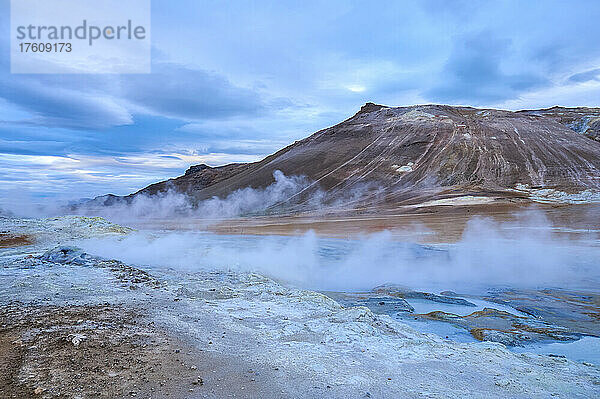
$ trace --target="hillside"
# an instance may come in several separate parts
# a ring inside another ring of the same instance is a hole
[[[319,206],[328,205],[349,208],[384,206],[415,205],[457,197],[495,198],[514,200],[532,199],[569,202],[586,201],[595,196],[600,188],[600,108],[555,108],[514,112],[501,110],[435,105],[391,107],[367,103],[352,117],[334,126],[322,130],[277,152],[256,163],[227,165],[213,168],[205,165],[192,166],[183,176],[151,185],[127,197],[98,197],[93,203],[110,205],[115,202],[128,201],[140,194],[154,195],[169,189],[187,194],[196,202],[216,196],[223,198],[235,191],[248,187],[265,188],[274,182],[273,172],[280,170],[287,176],[305,176],[309,183],[281,203],[293,204],[295,209],[309,209],[315,205],[311,198],[319,194]]]

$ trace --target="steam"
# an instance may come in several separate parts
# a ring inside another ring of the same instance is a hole
[[[516,217],[516,221],[499,223],[490,219],[476,218],[469,221],[461,239],[457,243],[433,247],[399,241],[388,231],[349,240],[321,238],[312,233],[294,237],[278,237],[226,236],[200,232],[139,232],[120,239],[96,239],[77,243],[91,253],[154,269],[159,272],[164,268],[174,268],[186,273],[201,270],[226,270],[256,272],[301,287],[319,290],[368,290],[381,284],[394,284],[429,291],[450,289],[462,292],[468,289],[478,290],[496,287],[539,288],[543,287],[596,288],[600,282],[598,234],[591,234],[585,239],[569,239],[555,233],[556,228],[540,213],[528,212]],[[316,184],[301,176],[286,176],[280,171],[274,171],[274,183],[262,188],[249,187],[235,191],[224,198],[215,197],[198,202],[183,194],[170,190],[153,196],[136,195],[129,202],[117,201],[111,206],[79,207],[79,213],[102,216],[119,223],[151,218],[180,221],[189,218],[200,220],[220,219],[308,207],[314,209],[352,205],[381,194],[380,187],[354,185],[325,193]],[[7,208],[1,214],[10,214]],[[59,213],[52,206],[51,212]]]
[[[72,214],[87,216],[100,216],[116,223],[131,224],[149,219],[187,220],[191,218],[197,220],[216,221],[229,218],[306,210],[318,213],[331,209],[339,210],[345,208],[352,209],[361,203],[373,203],[384,194],[384,189],[375,183],[354,181],[341,184],[326,192],[315,182],[304,176],[287,176],[279,170],[274,170],[273,175],[274,182],[267,186],[257,188],[247,187],[233,191],[224,198],[215,196],[198,202],[192,195],[178,191],[176,187],[167,183],[167,189],[151,195],[143,192],[129,197],[103,196],[90,200],[61,204],[49,200],[42,203],[34,203],[21,195],[10,196],[12,201],[0,200],[0,216],[4,214],[20,217],[48,217]]]
[[[273,206],[284,202],[309,185],[309,180],[302,176],[296,176],[286,177],[281,171],[277,170],[273,174],[275,182],[264,189],[256,189],[249,187],[237,190],[230,194],[224,199],[216,197],[201,202],[194,214],[201,217],[218,218],[223,218],[232,217],[255,213],[261,213]]]
[[[304,176],[287,176],[277,169],[273,173],[274,182],[263,188],[246,187],[232,192],[224,198],[216,197],[197,202],[191,197],[172,189],[152,195],[141,193],[132,197],[128,200],[116,199],[107,204],[102,203],[105,199],[95,200],[76,208],[75,213],[90,216],[101,216],[118,223],[134,223],[141,219],[182,219],[189,218],[209,220],[218,220],[243,216],[286,212],[303,209],[322,210],[329,208],[339,208],[345,205],[352,206],[368,197],[370,201],[384,192],[381,188],[373,184],[356,184],[351,187],[344,187],[332,192],[325,192],[316,184]]]
[[[3,204],[5,210],[0,209],[5,214],[29,217],[44,217],[74,214],[89,216],[101,216],[118,223],[134,222],[141,219],[180,219],[192,217],[199,219],[221,219],[263,213],[274,207],[290,209],[303,202],[317,207],[325,198],[325,194],[317,187],[311,191],[308,199],[294,196],[309,186],[311,182],[304,176],[287,176],[277,169],[273,174],[274,182],[263,189],[248,187],[236,190],[223,198],[215,197],[199,202],[189,195],[182,193],[171,187],[167,190],[152,195],[141,193],[126,199],[107,196],[73,205],[61,205],[49,201],[43,204],[34,204],[22,198]]]
[[[165,219],[177,219],[188,218],[216,220],[241,216],[266,213],[271,207],[285,207],[289,208],[295,204],[287,201],[310,184],[309,180],[303,176],[285,176],[281,171],[277,170],[273,172],[274,182],[264,188],[258,188],[246,187],[232,192],[224,198],[216,197],[197,202],[192,197],[172,189],[152,195],[141,193],[132,197],[129,201],[119,200],[107,206],[103,205],[98,206],[91,203],[77,208],[76,212],[85,215],[102,216],[110,220],[121,223],[150,218]],[[321,198],[320,194],[315,194],[315,198]]]
[[[162,233],[137,233],[125,238],[84,241],[78,244],[90,253],[154,269],[159,272],[165,268],[173,268],[187,273],[202,270],[219,270],[256,272],[299,287],[320,290],[360,291],[384,284],[395,284],[414,289],[429,291],[454,290],[460,292],[506,287],[537,288],[563,287],[584,289],[597,287],[600,280],[598,264],[600,249],[592,240],[568,240],[555,235],[542,215],[510,223],[498,223],[488,219],[477,218],[470,220],[460,242],[436,248],[396,241],[388,231],[350,240],[320,238],[311,232],[302,236],[290,237],[271,236],[267,237],[225,236],[194,232]]]

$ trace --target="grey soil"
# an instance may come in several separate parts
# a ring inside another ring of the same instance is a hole
[[[0,391],[2,398],[56,398],[60,397],[81,398],[114,398],[137,397],[149,398],[238,397],[269,397],[260,381],[260,374],[233,356],[227,358],[227,362],[177,339],[155,327],[139,311],[110,305],[65,307],[25,305],[14,303],[0,307]]]

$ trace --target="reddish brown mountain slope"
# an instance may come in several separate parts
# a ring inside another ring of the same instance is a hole
[[[133,195],[143,193],[151,195],[169,188],[189,194],[197,201],[216,196],[223,198],[236,190],[247,187],[260,188],[273,184],[273,171],[280,170],[286,175],[304,175],[313,183],[291,198],[291,202],[310,207],[306,199],[317,191],[324,192],[324,203],[353,206],[413,204],[424,201],[470,194],[510,198],[525,195],[523,190],[556,190],[567,193],[577,193],[586,190],[600,190],[600,142],[596,141],[600,109],[580,108],[569,109],[556,107],[551,109],[518,112],[437,105],[402,107],[389,107],[368,103],[355,115],[342,123],[320,131],[283,149],[259,162],[248,164],[233,164],[215,168],[200,166],[190,168],[184,176],[151,185]]]

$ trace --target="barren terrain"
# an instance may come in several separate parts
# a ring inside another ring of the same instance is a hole
[[[309,211],[378,213],[384,210],[400,210],[404,207],[425,207],[448,203],[484,203],[488,201],[506,203],[584,203],[600,201],[600,144],[597,140],[597,128],[600,111],[594,108],[559,108],[518,112],[437,105],[390,107],[367,103],[356,115],[334,126],[324,129],[290,145],[256,163],[228,165],[216,168],[200,165],[192,166],[183,176],[154,184],[126,197],[102,196],[88,203],[87,207],[130,203],[140,196],[159,196],[168,192],[185,194],[193,205],[215,197],[224,199],[236,192],[250,188],[262,190],[274,183],[277,171],[286,176],[295,176],[304,178],[298,187],[255,211],[262,214],[290,214]]]
[[[135,232],[97,218],[65,217],[42,220],[28,219],[2,219],[2,228],[12,234],[34,236],[34,244],[4,248],[0,258],[0,352],[0,392],[7,397],[187,397],[316,397],[460,397],[571,398],[597,396],[600,391],[600,371],[595,364],[554,354],[516,353],[505,345],[521,344],[519,340],[577,340],[582,332],[593,337],[599,333],[593,321],[586,321],[586,331],[573,329],[558,312],[582,319],[598,313],[598,305],[584,295],[560,291],[547,294],[547,305],[536,300],[537,291],[526,293],[539,306],[531,309],[524,292],[487,298],[483,303],[481,298],[452,293],[432,294],[381,287],[352,299],[295,288],[254,273],[200,268],[190,270],[138,264],[132,265],[87,253],[72,245],[85,240],[125,239]],[[446,323],[446,317],[460,331],[450,336],[420,332],[414,329],[434,318],[436,323]],[[421,314],[423,305],[473,309],[469,317],[437,313]],[[567,307],[549,298],[563,296],[576,305]],[[399,304],[407,304],[402,317],[397,316]],[[493,311],[482,308],[482,304],[502,310]],[[454,339],[470,334],[471,340]]]

